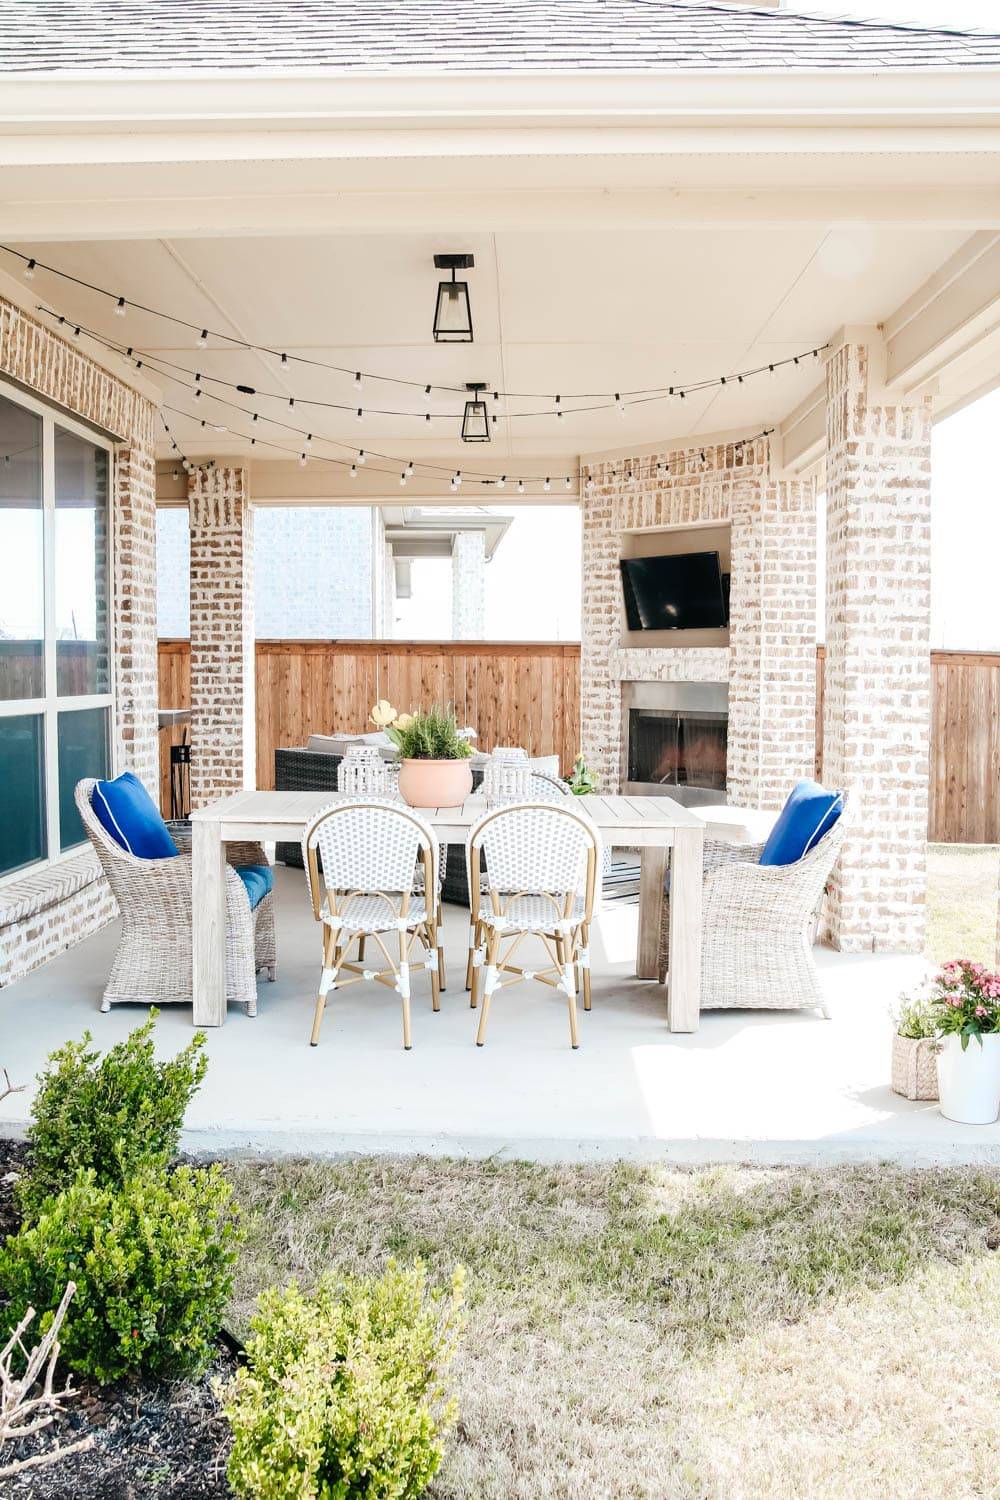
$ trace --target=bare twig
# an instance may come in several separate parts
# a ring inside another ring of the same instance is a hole
[[[49,1328],[39,1342],[29,1349],[23,1339],[35,1316],[35,1308],[29,1308],[9,1336],[0,1353],[0,1445],[26,1437],[47,1428],[61,1412],[63,1403],[74,1395],[70,1379],[60,1391],[54,1388],[56,1365],[60,1350],[58,1335],[76,1288],[75,1283],[69,1281]],[[0,1467],[0,1478],[45,1465],[91,1446],[94,1437],[89,1436],[73,1443]],[[25,1369],[20,1376],[14,1375],[14,1363],[23,1360]]]
[[[15,1093],[24,1091],[27,1085],[12,1085],[7,1069],[3,1068],[4,1087],[0,1094],[0,1102]]]

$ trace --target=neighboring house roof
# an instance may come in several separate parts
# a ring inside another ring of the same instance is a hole
[[[425,71],[724,71],[861,70],[1000,67],[1000,35],[759,9],[695,0],[0,0],[0,73],[49,73],[333,70],[350,72]]]

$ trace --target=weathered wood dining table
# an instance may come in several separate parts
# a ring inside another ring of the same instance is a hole
[[[699,1025],[704,822],[669,797],[589,795],[575,801],[595,821],[606,847],[639,849],[641,874],[636,977],[657,980],[660,915],[668,855],[671,861],[670,952],[666,1014],[670,1031],[693,1032]],[[299,841],[313,814],[339,797],[328,791],[244,791],[213,802],[193,812],[193,1021],[198,1027],[222,1025],[226,1018],[225,963],[225,844],[240,841]],[[421,809],[441,842],[464,844],[472,824],[487,810],[483,796],[474,794],[459,806]]]

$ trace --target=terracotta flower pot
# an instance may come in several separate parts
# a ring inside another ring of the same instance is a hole
[[[472,771],[469,759],[404,759],[400,761],[399,793],[409,805],[418,808],[449,807],[461,804],[472,793]]]

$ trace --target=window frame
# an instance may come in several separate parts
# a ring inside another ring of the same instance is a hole
[[[61,849],[59,803],[58,714],[83,709],[107,708],[108,765],[111,776],[116,774],[116,737],[114,731],[114,707],[116,700],[116,649],[114,608],[115,588],[114,503],[116,444],[106,434],[5,379],[0,378],[0,397],[33,413],[42,420],[42,525],[44,629],[43,654],[43,694],[35,698],[0,700],[0,718],[38,715],[42,716],[47,856],[0,875],[0,888],[44,869],[57,866],[79,855],[86,841]],[[109,606],[107,611],[108,693],[60,696],[57,691],[55,568],[56,501],[55,484],[55,431],[57,426],[108,452],[107,527],[107,586]]]

